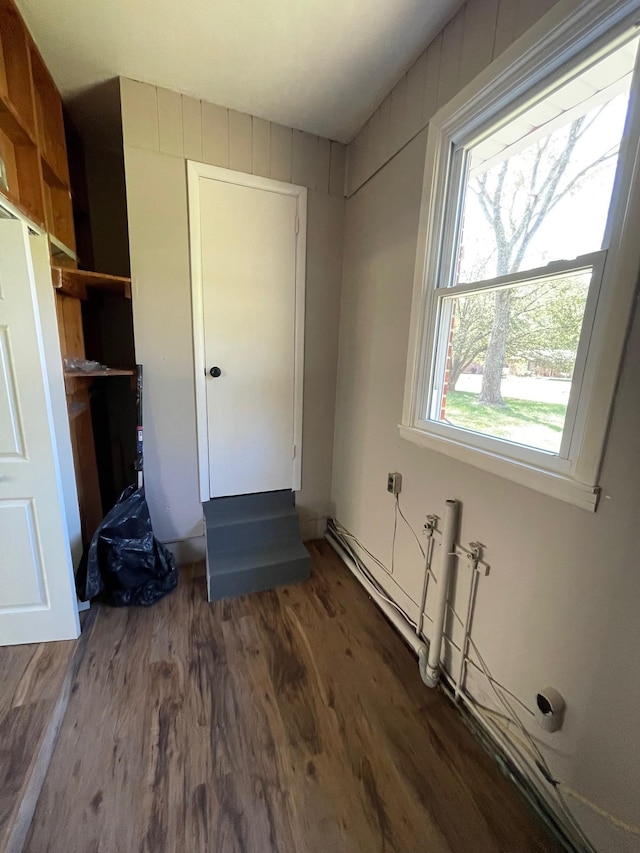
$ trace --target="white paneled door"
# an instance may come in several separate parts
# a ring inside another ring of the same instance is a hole
[[[70,550],[66,525],[51,406],[29,240],[26,226],[15,220],[0,220],[0,645],[15,644],[74,638],[80,635]]]
[[[198,164],[190,164],[190,191],[196,352],[202,353],[196,364],[206,415],[198,419],[206,438],[206,498],[299,488],[304,306],[304,229],[306,221],[306,189]],[[200,302],[202,341],[198,341],[199,320],[195,305]]]

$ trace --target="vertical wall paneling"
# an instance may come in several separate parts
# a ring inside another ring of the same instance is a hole
[[[198,161],[202,161],[203,152],[202,143],[202,124],[201,101],[182,95],[184,154],[185,158]]]
[[[316,189],[327,194],[329,191],[330,167],[330,155],[331,141],[325,138],[319,137],[317,143],[316,183]]]
[[[360,134],[359,132],[347,146],[345,168],[345,185],[347,198],[360,185],[357,174],[357,166],[360,161]]]
[[[458,78],[458,88],[461,88],[471,81],[477,74],[491,62],[493,54],[493,48],[498,8],[498,0],[476,0],[465,7],[464,26],[460,67]]]
[[[126,145],[173,156],[205,162],[225,168],[299,184],[324,193],[343,197],[345,186],[345,148],[342,144],[243,113],[205,102],[165,89],[121,78],[123,131]]]
[[[437,110],[452,98],[493,60],[552,8],[560,0],[541,0],[535,3],[528,0],[468,0],[429,45],[348,145],[346,151],[346,196],[351,196],[382,166],[390,160],[416,133],[427,125]]]
[[[378,108],[369,120],[368,125],[369,139],[368,143],[370,147],[370,167],[371,171],[375,171],[384,161],[384,153],[382,148],[381,119],[381,108]]]
[[[293,132],[291,128],[272,123],[271,126],[271,176],[273,179],[291,182],[292,170],[292,138]]]
[[[380,140],[379,145],[381,158],[378,165],[387,160],[393,153],[391,145],[391,96],[389,95],[383,102],[380,107],[380,119],[379,126]]]
[[[199,499],[196,448],[195,395],[192,378],[193,357],[186,171],[184,161],[166,155],[125,146],[125,160],[132,274],[135,281],[133,312],[137,357],[145,366],[144,418],[151,427],[145,435],[145,487],[157,537],[164,541],[201,536],[203,532],[202,511]],[[130,118],[125,112],[124,125]]]
[[[391,146],[393,152],[400,149],[408,139],[408,128],[409,124],[407,110],[407,75],[405,75],[397,84],[392,91],[390,102],[391,134]]]
[[[159,152],[175,156],[184,157],[183,134],[182,100],[180,94],[163,88],[157,88],[157,97],[159,142]]]
[[[207,163],[225,168],[229,168],[229,124],[228,109],[206,102],[202,102],[202,111],[203,160]]]
[[[252,174],[268,177],[270,176],[270,122],[264,120],[253,116],[252,129]]]
[[[448,102],[458,91],[458,79],[461,57],[464,23],[465,7],[463,7],[444,29],[442,36],[442,45],[439,80],[438,85],[437,106],[439,107]]]
[[[372,119],[370,118],[368,122],[363,127],[358,137],[359,145],[359,160],[354,171],[354,178],[360,183],[366,180],[367,176],[371,174],[375,167],[373,154],[374,152],[372,126]]]
[[[425,51],[420,56],[413,65],[409,71],[407,77],[407,94],[406,98],[407,120],[407,138],[410,138],[422,128],[422,118],[426,71],[427,57]]]
[[[308,536],[323,535],[322,523],[313,525],[312,521],[330,513],[331,473],[338,351],[339,325],[336,321],[340,311],[342,268],[342,250],[345,200],[318,192],[310,192],[308,199],[307,257],[305,309],[307,320],[305,335],[303,446],[303,490],[295,499],[302,520],[309,529],[302,531]]]
[[[518,14],[518,0],[499,0],[498,12],[496,22],[496,29],[494,38],[493,59],[498,56],[514,41],[515,37]]]
[[[545,14],[555,4],[556,0],[536,0],[535,4],[528,0],[521,0],[517,3],[518,11],[514,36],[514,40],[520,36]]]
[[[251,173],[252,161],[252,117],[245,113],[229,110],[229,169]]]
[[[427,125],[437,110],[438,102],[438,84],[440,73],[442,46],[442,36],[440,33],[437,38],[431,43],[427,49],[425,59],[425,77],[424,96],[422,112],[422,125]]]
[[[159,151],[158,114],[157,94],[156,87],[125,78],[121,78],[121,106],[123,113],[127,115],[128,119],[123,129],[124,144],[152,151]]]
[[[318,137],[299,130],[293,130],[292,183],[307,186],[315,187],[316,183],[316,163],[317,157]]]
[[[331,194],[340,196],[344,195],[345,189],[345,147],[338,143],[332,141],[330,145],[330,169],[329,190]]]

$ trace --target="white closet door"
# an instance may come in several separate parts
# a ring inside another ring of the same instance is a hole
[[[32,260],[26,226],[16,220],[0,221],[0,645],[26,643],[75,638],[80,634],[70,550],[61,484]]]
[[[298,198],[294,195],[200,176],[199,181],[200,232],[206,384],[206,399],[210,497],[215,497],[294,488],[296,377],[296,259],[298,236]]]

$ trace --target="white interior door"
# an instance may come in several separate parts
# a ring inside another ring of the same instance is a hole
[[[14,220],[0,220],[0,645],[26,643],[75,638],[80,635],[70,551],[62,493],[34,274],[26,225]]]
[[[209,497],[213,497],[300,488],[296,476],[299,472],[301,404],[301,300],[300,277],[304,278],[304,257],[300,266],[300,213],[302,188],[257,178],[262,186],[246,185],[246,181],[256,182],[255,178],[228,172],[223,180],[199,174],[197,187],[204,360]]]

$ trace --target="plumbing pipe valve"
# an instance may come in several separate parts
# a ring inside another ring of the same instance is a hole
[[[434,537],[433,536],[437,529],[438,516],[433,514],[426,517],[426,521],[424,525],[424,530],[429,537]]]

